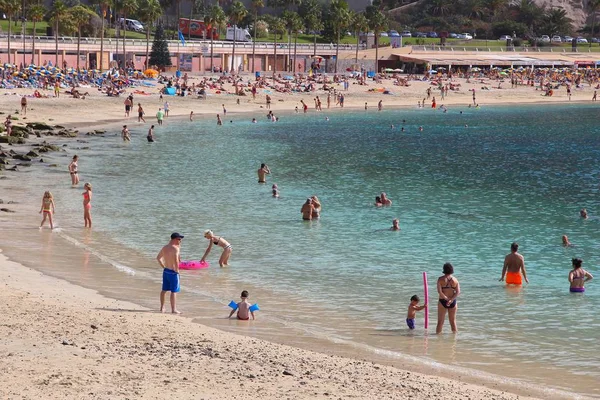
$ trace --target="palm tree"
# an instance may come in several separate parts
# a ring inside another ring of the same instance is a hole
[[[50,21],[54,24],[55,36],[55,66],[59,67],[58,62],[58,57],[59,53],[58,49],[58,45],[59,25],[62,19],[68,15],[68,9],[65,3],[61,0],[54,0],[52,7],[49,12],[48,16]]]
[[[123,53],[125,64],[127,63],[127,55],[125,46],[127,29],[127,25],[126,20],[128,15],[130,15],[138,10],[138,4],[137,0],[120,0],[120,6],[123,16],[123,31],[124,29],[123,36]]]
[[[270,18],[269,26],[270,30],[274,33],[274,57],[273,78],[275,77],[277,68],[277,35],[282,34],[285,30],[285,22],[281,18],[275,17]]]
[[[572,29],[571,23],[571,19],[567,17],[566,10],[562,9],[553,8],[544,14],[542,19],[544,26],[546,30],[549,34],[556,34],[560,32],[570,32]]]
[[[364,13],[353,13],[352,23],[351,24],[354,31],[356,35],[356,46],[355,63],[358,63],[358,55],[360,40],[360,32],[368,32],[369,28],[369,22],[366,17]]]
[[[252,0],[251,4],[251,8],[254,12],[254,38],[252,48],[252,73],[255,73],[255,46],[257,35],[257,29],[258,11],[265,6],[265,4],[264,0]]]
[[[317,56],[316,47],[317,31],[323,29],[322,14],[322,8],[321,3],[317,0],[306,0],[302,2],[299,8],[299,14],[303,19],[306,27],[309,32],[312,31],[313,33],[314,55]]]
[[[388,22],[386,17],[380,10],[373,6],[368,6],[366,10],[366,16],[369,23],[370,28],[374,31],[375,47],[375,64],[376,72],[378,72],[378,59],[379,36],[380,32],[385,31],[387,27]]]
[[[299,13],[294,13],[294,15],[292,21],[291,27],[294,34],[294,46],[293,69],[294,74],[296,71],[297,49],[297,40],[299,31],[301,31],[304,27],[303,21],[298,14]]]
[[[590,0],[588,3],[588,10],[592,17],[591,36],[593,39],[595,32],[595,22],[596,14],[600,9],[600,0]],[[590,42],[590,48],[592,44],[592,43],[591,39]]]
[[[232,56],[231,73],[237,72],[237,67],[234,65],[235,63],[236,34],[237,24],[241,22],[246,16],[248,12],[247,10],[241,1],[237,0],[238,1],[233,2],[229,11],[229,19],[232,24],[234,29],[233,40]]]
[[[21,0],[0,0],[0,7],[7,16],[9,21],[8,26],[8,63],[12,62],[11,61],[11,33],[12,19],[21,9]]]
[[[211,58],[210,65],[211,73],[213,70],[213,42],[214,36],[212,32],[215,26],[219,28],[224,24],[227,18],[223,10],[220,5],[217,3],[211,7],[207,20],[205,19],[206,26],[210,28],[211,52]]]
[[[105,28],[106,16],[113,0],[96,0],[96,4],[98,4],[100,8],[101,12],[101,33],[100,62],[97,66],[98,70],[102,70],[103,66],[104,51],[104,38]]]
[[[432,0],[430,6],[429,13],[434,16],[444,16],[448,14],[453,10],[454,6],[451,0]]]
[[[145,24],[146,28],[146,50],[145,65],[145,69],[149,69],[149,47],[150,31],[151,27],[155,22],[162,14],[163,10],[158,0],[141,0],[140,9],[140,17],[141,21]]]
[[[71,8],[68,13],[68,17],[76,28],[78,37],[77,46],[77,59],[76,68],[79,69],[80,65],[80,51],[81,31],[82,27],[89,22],[91,17],[96,15],[95,13],[86,7],[81,5],[78,5]]]
[[[42,5],[38,4],[34,4],[29,8],[27,13],[28,17],[33,23],[32,51],[32,55],[31,62],[33,65],[35,56],[35,38],[37,33],[36,26],[37,22],[41,22],[43,20],[46,9]]]
[[[334,72],[337,73],[338,62],[339,58],[339,46],[340,38],[342,30],[346,28],[350,21],[350,15],[347,2],[344,0],[331,0],[330,7],[330,16],[336,37],[336,58],[335,63]]]

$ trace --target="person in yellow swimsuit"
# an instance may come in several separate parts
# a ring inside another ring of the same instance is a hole
[[[41,223],[39,228],[42,228],[47,218],[48,218],[51,229],[53,229],[53,215],[55,211],[55,206],[52,193],[50,191],[46,191],[43,197],[41,206],[40,213],[43,213],[43,219]]]

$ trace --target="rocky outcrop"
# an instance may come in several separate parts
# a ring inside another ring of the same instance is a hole
[[[588,9],[589,0],[533,0],[539,6],[545,6],[547,9],[554,8],[564,9],[567,13],[567,15],[572,21],[573,26],[576,31],[580,29],[589,21],[591,24],[591,15]],[[596,17],[596,25],[599,21],[600,13]],[[570,32],[565,32],[562,34],[566,34]]]

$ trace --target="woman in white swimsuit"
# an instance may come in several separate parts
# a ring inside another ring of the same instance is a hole
[[[219,260],[220,267],[228,266],[228,261],[230,256],[232,252],[232,245],[227,241],[223,238],[219,236],[215,236],[211,230],[206,230],[204,233],[204,237],[209,240],[209,245],[204,254],[200,262],[204,262],[211,250],[213,245],[219,246],[223,248],[223,252]]]

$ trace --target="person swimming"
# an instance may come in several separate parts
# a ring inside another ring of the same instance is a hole
[[[272,187],[272,197],[277,198],[279,198],[279,192],[277,184],[273,184]]]
[[[569,241],[567,236],[565,235],[563,235],[562,238],[562,245],[565,247],[572,247],[572,245]]]
[[[573,269],[569,273],[568,279],[570,283],[570,292],[575,293],[581,293],[585,292],[584,284],[589,281],[593,279],[593,276],[587,271],[582,268],[582,260],[577,258],[573,258],[572,261]]]
[[[378,207],[382,207],[383,205],[382,200],[381,202],[381,198],[380,196],[376,196],[375,201],[375,206]]]
[[[397,218],[393,219],[393,224],[390,230],[395,231],[400,231],[401,229],[399,225],[399,220],[400,219]]]
[[[588,214],[586,208],[584,208],[580,210],[580,217],[584,219],[588,219]]]

